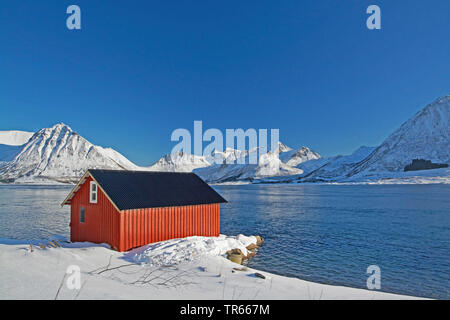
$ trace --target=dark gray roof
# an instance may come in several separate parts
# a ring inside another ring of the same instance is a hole
[[[219,203],[228,202],[222,197],[212,188],[194,173],[153,172],[149,171],[98,170],[93,169],[89,171],[94,178],[114,203],[121,210],[159,207],[180,206]]]

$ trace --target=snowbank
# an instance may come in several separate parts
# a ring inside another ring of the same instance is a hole
[[[34,133],[32,132],[20,131],[16,130],[13,130],[9,131],[0,131],[0,144],[8,145],[13,146],[21,146],[25,144],[32,137]]]
[[[228,260],[222,256],[227,249],[237,247],[243,250],[247,244],[254,243],[255,238],[242,236],[232,237],[222,235],[216,238],[193,237],[185,239],[176,239],[145,246],[126,253],[122,253],[109,249],[107,245],[98,245],[90,243],[65,243],[59,241],[62,247],[41,248],[34,246],[31,252],[29,242],[0,240],[0,299],[185,299],[379,299],[415,299],[411,297],[366,290],[320,284],[276,275],[240,266]],[[78,289],[70,286],[74,268],[80,270],[80,285]],[[256,276],[256,272],[265,275],[264,279]]]
[[[183,262],[192,261],[203,257],[207,255],[220,256],[225,256],[226,252],[233,249],[240,249],[244,255],[247,255],[247,247],[251,244],[256,244],[257,240],[255,236],[248,237],[241,234],[235,237],[222,235],[218,237],[206,237],[196,236],[179,239],[170,240],[154,243],[135,249],[124,255],[124,259],[137,263],[145,263],[152,266],[171,265],[178,264]]]

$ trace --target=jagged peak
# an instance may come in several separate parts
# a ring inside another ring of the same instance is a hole
[[[56,124],[51,127],[52,130],[60,130],[64,129],[68,131],[73,131],[70,126],[69,126],[66,124],[62,122],[60,122]]]
[[[436,121],[444,128],[448,130],[450,118],[450,95],[449,95],[438,98],[420,110],[413,116],[405,122],[385,140],[385,142],[405,131],[415,127],[420,131],[422,128],[418,126],[418,123],[425,123],[429,121]]]
[[[287,146],[287,145],[279,141],[278,140],[277,150],[280,152],[285,152],[290,151],[293,149]]]
[[[49,134],[53,132],[59,132],[64,131],[72,133],[73,131],[69,126],[61,122],[56,124],[51,127],[45,128],[40,129],[35,135]]]
[[[450,109],[450,95],[445,95],[447,96],[440,97],[435,100],[426,106],[416,114],[416,116],[420,115],[425,114],[429,111],[436,110],[442,110],[447,108]]]
[[[449,103],[450,101],[450,95],[447,95],[440,97],[435,100],[432,104],[436,104]]]
[[[178,160],[182,158],[192,159],[193,160],[205,158],[203,156],[199,156],[189,153],[181,151],[179,151],[177,152],[166,154],[161,158],[157,161],[156,160],[155,164],[159,162],[166,161]]]
[[[304,146],[303,146],[298,150],[297,150],[296,154],[306,154],[311,153],[316,155],[320,155],[318,153],[308,147]]]

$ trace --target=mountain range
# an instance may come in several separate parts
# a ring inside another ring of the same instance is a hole
[[[199,156],[181,152],[164,156],[152,165],[147,167],[137,166],[115,150],[94,145],[85,139],[65,124],[59,123],[50,128],[44,128],[35,133],[20,131],[0,131],[0,181],[6,183],[74,183],[89,168],[183,172],[194,172],[210,183],[274,182],[299,183],[326,182],[344,182],[348,183],[363,182],[390,181],[431,182],[436,181],[450,183],[450,172],[449,168],[404,173],[402,169],[414,159],[425,159],[440,163],[450,163],[450,96],[445,96],[428,105],[403,124],[377,147],[360,147],[353,154],[345,156],[323,157],[318,153],[305,146],[295,150],[279,142],[277,149],[259,156],[259,164],[248,164],[249,155],[259,150],[239,150],[228,148],[222,151],[217,151],[210,157]],[[238,159],[243,160],[245,164],[237,164]]]

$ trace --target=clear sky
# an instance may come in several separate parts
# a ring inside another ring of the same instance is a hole
[[[63,121],[94,144],[114,148],[139,165],[149,165],[175,145],[169,138],[175,128],[193,129],[193,120],[202,120],[204,128],[280,128],[280,140],[293,147],[308,146],[324,155],[347,154],[361,145],[377,145],[395,129],[428,103],[439,97],[450,93],[450,0],[388,0],[233,1],[126,1],[74,0],[68,1],[2,0],[0,7],[0,130],[21,130],[34,131]],[[81,30],[71,31],[66,28],[66,7],[76,3],[81,9]],[[381,7],[381,30],[368,30],[366,26],[366,8],[373,3]]]

